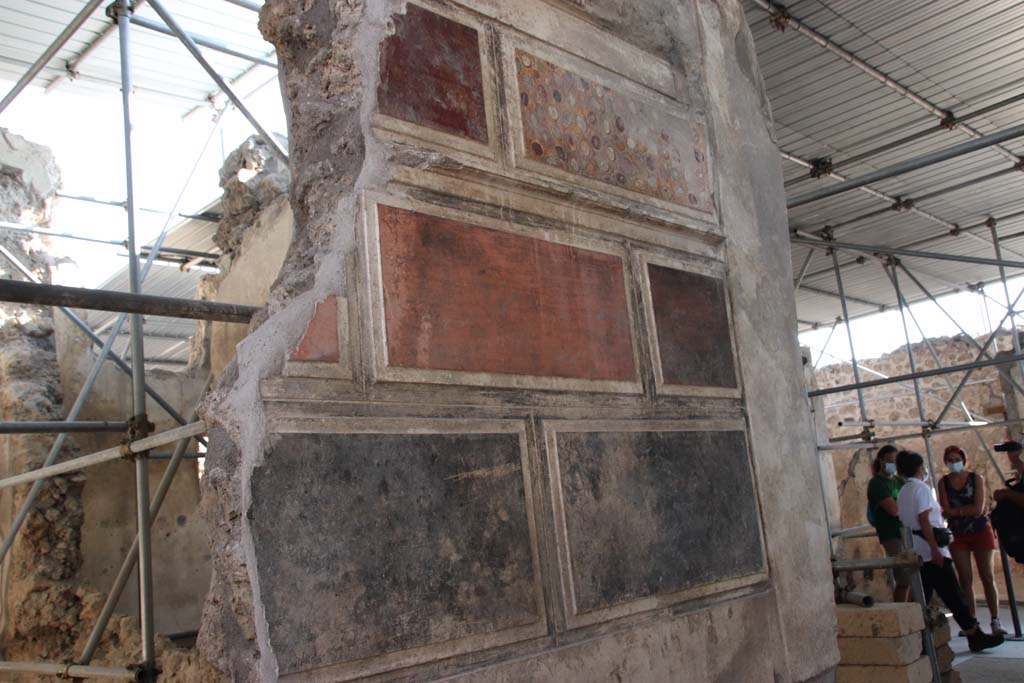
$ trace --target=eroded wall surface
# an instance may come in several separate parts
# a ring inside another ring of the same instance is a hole
[[[239,681],[432,680],[445,675],[467,680],[802,681],[827,677],[837,661],[826,535],[797,345],[781,174],[750,35],[737,2],[432,2],[277,0],[264,7],[260,27],[278,49],[288,111],[295,234],[264,315],[240,345],[205,414],[212,427],[203,504],[213,532],[214,578],[200,638],[204,653]]]

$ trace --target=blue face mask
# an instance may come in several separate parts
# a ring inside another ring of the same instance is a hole
[[[951,472],[956,473],[961,473],[964,469],[964,462],[954,462],[949,464],[949,468]]]
[[[887,474],[891,475],[895,475],[897,471],[895,463],[884,463],[884,470]]]

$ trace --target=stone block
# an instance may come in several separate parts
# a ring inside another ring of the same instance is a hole
[[[487,123],[478,30],[410,3],[405,13],[391,16],[395,31],[380,46],[380,83],[377,94],[379,112],[404,121],[484,143],[488,141]]]
[[[896,637],[923,631],[925,626],[922,610],[916,603],[877,603],[874,607],[868,608],[851,605],[838,605],[836,609],[839,637]]]
[[[894,666],[911,664],[920,657],[922,650],[922,642],[920,633],[911,633],[904,636],[894,637],[842,637],[838,638],[841,665],[879,665]]]
[[[940,622],[932,628],[932,635],[934,644],[936,648],[940,647],[950,642],[951,638],[951,629],[949,620],[948,620],[943,617]]]
[[[388,366],[403,368],[636,382],[637,374],[621,256],[546,241],[381,204],[377,208]]]
[[[653,264],[648,264],[648,273],[662,378],[665,384],[735,388],[737,383],[724,283],[722,279]]]
[[[947,644],[936,648],[936,654],[940,672],[947,672],[952,670],[955,655],[950,646]]]
[[[955,670],[951,670],[949,671],[941,673],[941,683],[962,683],[962,678],[960,672]]]
[[[930,661],[927,657],[923,656],[911,664],[899,666],[871,666],[841,665],[837,668],[836,683],[932,683],[932,673]]]
[[[574,598],[577,613],[585,613],[650,596],[667,594],[695,585],[754,574],[763,567],[763,553],[744,433],[729,431],[591,431],[560,431],[554,434]],[[702,469],[701,464],[712,461],[716,466]],[[695,469],[701,469],[701,477],[693,476]]]

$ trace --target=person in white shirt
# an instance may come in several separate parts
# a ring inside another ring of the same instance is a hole
[[[912,532],[913,549],[921,561],[920,574],[927,603],[934,593],[938,593],[967,637],[970,650],[976,652],[1002,644],[1003,636],[984,633],[978,622],[971,614],[956,576],[948,547],[952,535],[945,526],[940,507],[933,490],[925,481],[927,474],[922,456],[910,451],[901,451],[896,458],[897,472],[906,480],[897,497],[897,507],[901,524]]]

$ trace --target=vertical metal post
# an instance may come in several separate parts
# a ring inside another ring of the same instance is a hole
[[[152,566],[149,507],[148,453],[142,452],[135,456],[137,525],[139,564],[139,614],[141,629],[143,673],[149,681],[154,680],[155,650],[152,585]],[[130,56],[130,6],[128,0],[119,0],[117,18],[119,39],[126,185],[127,234],[129,267],[130,291],[136,294],[141,293],[138,254],[135,238],[135,215],[132,158],[132,128],[130,110],[132,83]],[[143,331],[141,314],[131,314],[133,420],[136,429],[144,434],[148,429],[145,400]]]
[[[1005,267],[1001,265],[998,268],[1005,295],[1006,303],[1010,317],[1011,336],[1015,353],[1019,355],[1021,352],[1021,346],[1017,330],[1015,304],[1011,300],[1006,275]],[[996,258],[1001,260],[1001,248],[997,234],[995,219],[990,218],[986,223],[989,228],[993,246]],[[1021,377],[1024,378],[1024,363],[1018,361],[1018,368],[1021,373]]]
[[[909,334],[909,329],[906,318],[905,304],[899,284],[898,275],[895,268],[890,269],[883,265],[894,287],[897,298],[905,339],[909,368],[911,373],[916,373],[916,364]],[[929,471],[933,489],[937,484],[934,468],[932,450],[930,439],[930,430],[928,426],[922,426],[922,435],[926,452]],[[919,379],[914,378],[913,385],[919,418],[926,425],[928,421],[926,417]]]
[[[911,594],[915,601],[919,603],[924,614],[925,626],[924,639],[925,651],[930,661],[932,671],[933,683],[941,683],[941,674],[937,659],[937,655],[932,631],[929,608],[926,598],[921,577],[920,570],[914,572],[911,581]],[[911,531],[905,527],[901,530],[903,547],[908,550],[913,548]]]
[[[843,320],[846,328],[855,383],[859,385],[862,381],[856,357],[845,292],[842,281],[841,273],[836,250],[830,248],[829,252],[831,256],[835,273]],[[858,386],[856,390],[860,411],[861,421],[868,421],[866,407],[862,388]]]
[[[1005,550],[1000,542],[1000,555],[1001,561],[1014,630],[1014,635],[1018,638],[1022,637],[1022,629],[1008,557]],[[1016,302],[1011,302],[1009,289],[1004,266],[1000,265],[999,271],[1009,315],[1012,342],[1015,354],[1021,354],[1021,347],[1016,320]],[[995,219],[991,218],[986,222],[989,228],[996,259],[1001,260],[1001,248],[997,233],[996,223]],[[1019,360],[1017,364],[1022,379],[1024,379],[1024,364]],[[997,471],[1001,476],[1001,471],[997,467]],[[1008,373],[1012,376],[1012,372]]]

